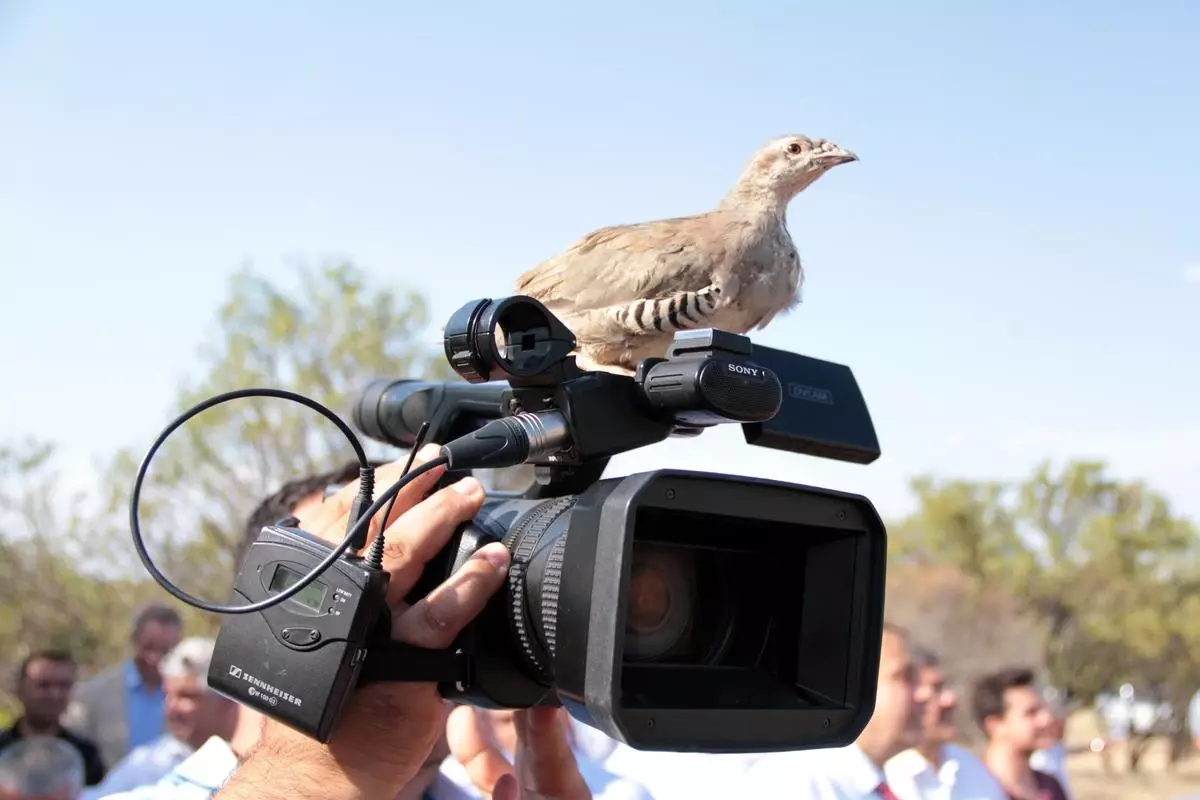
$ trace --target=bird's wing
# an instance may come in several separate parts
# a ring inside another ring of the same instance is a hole
[[[712,285],[714,272],[733,255],[732,242],[723,233],[721,221],[713,213],[598,229],[578,240],[562,253],[543,262],[519,277],[516,284],[517,293],[534,297],[556,313],[560,311],[574,313],[623,305],[640,300],[700,291]]]

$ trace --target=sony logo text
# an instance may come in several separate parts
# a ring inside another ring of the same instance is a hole
[[[761,369],[751,367],[740,364],[729,362],[727,366],[728,371],[757,378],[763,374]]]
[[[260,697],[270,705],[274,706],[281,699],[298,707],[302,705],[301,699],[274,686],[244,671],[239,667],[231,665],[228,673],[231,678],[239,679],[252,685],[247,692],[252,697]]]

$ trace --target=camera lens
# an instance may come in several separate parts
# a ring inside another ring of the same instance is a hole
[[[624,647],[627,660],[653,661],[673,653],[681,644],[693,627],[696,592],[696,575],[689,554],[651,546],[634,546],[627,597],[625,641]]]
[[[634,539],[631,557],[630,575],[626,591],[627,600],[624,639],[624,660],[629,663],[710,665],[721,657],[739,612],[738,598],[731,590],[727,570],[715,552],[683,545]]]
[[[668,617],[672,608],[672,592],[665,576],[652,566],[636,565],[630,583],[629,606],[627,623],[631,633],[639,635],[647,635],[661,629]]]
[[[738,599],[731,590],[728,573],[716,551],[670,542],[635,540],[632,545],[623,636],[624,661],[648,665],[703,665],[718,662],[730,639],[738,612]],[[502,541],[512,554],[504,601],[504,615],[511,633],[510,638],[529,677],[547,686],[556,682],[553,665],[559,638],[560,600],[564,592],[564,564],[570,523],[577,497],[569,496],[541,501],[509,500],[495,507],[493,518],[503,529]]]

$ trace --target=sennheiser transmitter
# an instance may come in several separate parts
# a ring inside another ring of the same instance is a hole
[[[257,613],[238,615],[233,624],[225,623],[217,639],[208,676],[209,686],[220,694],[264,713],[324,743],[329,739],[352,692],[356,688],[377,624],[391,621],[386,606],[387,572],[370,566],[359,556],[344,555],[297,594]],[[233,588],[232,603],[259,602],[296,584],[333,550],[328,543],[294,526],[298,521],[292,518],[264,528],[245,556]]]

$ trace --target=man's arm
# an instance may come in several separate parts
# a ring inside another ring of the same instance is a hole
[[[286,797],[290,800],[390,800],[416,774],[444,728],[445,705],[434,683],[372,683],[357,690],[348,701],[339,729],[326,745],[268,719],[259,743],[218,796],[223,800],[260,800],[267,797]],[[448,541],[458,526],[474,517],[485,499],[481,483],[469,477],[422,500],[446,469],[440,467],[422,475],[399,492],[392,515],[383,523],[387,531],[384,564],[390,578],[388,595],[393,614],[393,638],[419,647],[445,648],[482,609],[506,578],[510,555],[501,543],[493,543],[476,552],[456,573],[410,608],[403,601],[429,561]],[[301,519],[299,526],[331,542],[342,540],[359,483],[354,482]],[[398,462],[376,470],[376,486],[389,486],[401,476],[404,466]],[[437,446],[424,447],[417,460],[422,463],[437,455]]]

